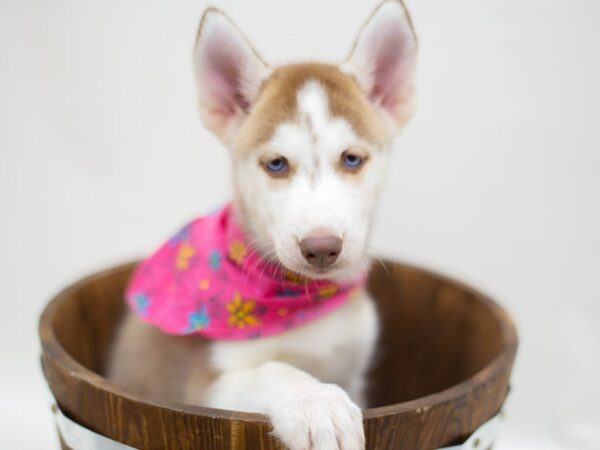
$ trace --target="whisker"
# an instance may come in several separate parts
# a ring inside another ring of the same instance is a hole
[[[248,281],[254,270],[258,269],[262,263],[264,264],[263,268],[259,274],[259,278],[262,274],[263,273],[265,268],[268,263],[264,258],[270,254],[275,252],[275,250],[271,250],[264,255],[263,258],[258,258],[257,260],[246,274],[246,281]]]
[[[382,259],[375,255],[366,251],[365,250],[365,254],[374,259],[382,266],[385,271],[387,276],[390,276],[390,274],[389,270],[387,266],[383,261]]]

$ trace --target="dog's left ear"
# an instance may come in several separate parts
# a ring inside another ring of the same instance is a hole
[[[225,142],[229,142],[249,111],[257,97],[263,81],[267,78],[271,71],[233,23],[222,11],[210,7],[203,15],[199,28],[193,55],[199,98],[201,116],[207,127]]]
[[[417,54],[417,41],[409,14],[401,0],[385,0],[376,9],[364,25],[344,66],[345,70],[354,76],[365,93],[374,104],[381,108],[391,121],[394,128],[399,128],[409,120],[414,110],[415,102],[415,77]]]

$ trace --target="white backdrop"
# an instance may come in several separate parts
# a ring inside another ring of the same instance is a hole
[[[410,0],[421,44],[420,107],[415,119],[397,143],[374,237],[375,247],[383,253],[439,269],[484,289],[513,312],[522,341],[514,374],[512,406],[500,449],[600,449],[600,414],[598,410],[600,370],[600,283],[600,127],[598,121],[600,66],[600,3],[596,0]],[[191,45],[204,0],[160,1],[0,0],[0,415],[0,447],[18,449],[54,448],[56,444],[38,363],[37,316],[50,295],[82,274],[145,254],[187,219],[227,199],[230,195],[227,153],[200,125],[196,112],[190,61]],[[229,12],[269,62],[277,63],[306,58],[340,60],[347,52],[359,27],[374,5],[375,1],[324,0],[283,1],[267,0],[213,2]]]

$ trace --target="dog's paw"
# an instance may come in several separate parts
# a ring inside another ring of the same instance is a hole
[[[273,427],[273,433],[291,450],[364,450],[365,442],[361,409],[354,404],[346,392],[335,384],[320,384],[295,391],[293,396],[283,394],[272,404],[270,417]]]

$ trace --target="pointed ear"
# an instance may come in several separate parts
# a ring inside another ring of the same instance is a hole
[[[230,141],[256,99],[263,81],[271,71],[237,28],[223,12],[210,7],[203,15],[198,32],[193,55],[198,91],[201,116],[209,129],[226,142]]]
[[[344,66],[345,70],[355,76],[360,86],[373,103],[382,108],[397,128],[405,124],[411,117],[414,109],[414,88],[417,53],[417,42],[408,11],[400,0],[385,0],[376,9],[364,25]]]

